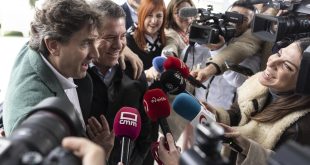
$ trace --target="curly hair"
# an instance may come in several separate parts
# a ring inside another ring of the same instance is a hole
[[[43,4],[41,9],[36,9],[36,11],[34,19],[31,23],[31,27],[30,38],[29,44],[31,48],[43,54],[44,55],[48,55],[49,53],[43,38],[47,36],[59,42],[64,43],[68,42],[74,33],[80,30],[86,26],[88,26],[90,30],[101,27],[101,21],[98,13],[94,10],[83,0],[48,0]]]

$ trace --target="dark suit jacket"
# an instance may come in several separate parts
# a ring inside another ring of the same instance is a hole
[[[124,3],[121,7],[122,7],[126,14],[126,29],[129,29],[133,24],[134,26],[134,23],[131,16],[130,10],[127,4],[128,3]]]
[[[129,68],[130,64],[125,65],[129,67],[125,70],[130,73],[127,74],[122,71],[120,67],[117,67],[113,77],[112,75],[111,83],[107,86],[98,75],[97,68],[93,67],[88,70],[88,72],[92,78],[93,86],[93,97],[91,109],[89,116],[95,116],[99,121],[99,117],[102,113],[105,116],[109,124],[110,129],[113,130],[113,124],[115,116],[119,109],[125,106],[133,107],[139,110],[141,118],[141,126],[142,126],[140,134],[137,140],[133,144],[131,148],[130,164],[134,164],[137,165],[141,164],[144,159],[150,148],[151,142],[151,137],[150,133],[151,129],[151,122],[147,116],[144,110],[143,103],[143,96],[147,88],[147,84],[146,80],[145,75],[141,76],[139,80],[133,80],[129,75],[133,74],[132,73]],[[109,164],[117,164],[120,160],[120,152],[121,150],[120,139],[115,139],[114,147],[110,156],[109,160]]]

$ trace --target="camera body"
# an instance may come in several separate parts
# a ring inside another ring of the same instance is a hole
[[[183,152],[179,161],[181,165],[199,165],[203,164],[214,165],[229,165],[228,160],[220,155],[221,143],[224,137],[224,129],[219,125],[215,122],[208,122],[204,125],[200,124],[197,125],[195,137],[196,137],[195,142],[192,148]]]
[[[81,164],[81,160],[71,153],[63,148],[59,147],[63,138],[69,136],[83,136],[83,128],[80,122],[72,104],[68,100],[68,102],[55,97],[51,97],[44,100],[34,107],[30,114],[26,118],[12,133],[9,137],[0,139],[0,161],[2,165],[32,165],[36,164],[40,165],[73,164]]]
[[[213,7],[209,5],[210,8],[206,9],[198,9],[198,16],[191,26],[189,34],[189,39],[191,43],[205,44],[212,43],[217,43],[221,40],[219,40],[219,35],[222,35],[225,39],[227,41],[234,37],[236,31],[235,27],[229,24],[230,23],[242,23],[243,21],[243,15],[238,13],[232,12],[225,12],[225,14],[219,13],[211,13]]]
[[[300,38],[309,37],[310,35],[310,0],[294,0],[290,1],[278,0],[271,1],[266,3],[267,6],[283,10],[288,10],[285,16],[271,16],[260,14],[255,15],[253,24],[252,29],[253,34],[263,40],[272,42],[276,42],[284,39],[287,40],[296,40]]]

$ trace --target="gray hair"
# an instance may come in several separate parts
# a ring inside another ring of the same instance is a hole
[[[93,0],[89,2],[89,3],[91,7],[97,10],[97,12],[100,12],[103,20],[105,23],[106,18],[114,18],[116,19],[121,18],[125,18],[126,16],[126,14],[122,7],[110,0]]]
[[[41,9],[36,9],[35,17],[31,24],[31,31],[29,44],[31,48],[43,54],[44,55],[48,55],[49,53],[44,41],[44,37],[49,36],[50,38],[62,43],[65,43],[69,41],[73,34],[77,32],[83,28],[87,25],[92,29],[96,28],[100,28],[101,24],[100,15],[94,10],[83,0],[48,0],[43,4]]]

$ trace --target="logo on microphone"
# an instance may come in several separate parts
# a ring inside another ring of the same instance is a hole
[[[151,99],[151,103],[154,103],[163,102],[167,100],[165,97],[159,97],[155,98],[157,97],[152,97]]]
[[[127,125],[137,127],[138,115],[134,113],[128,112],[121,112],[119,123],[122,125]]]
[[[199,123],[205,125],[207,124],[207,118],[203,115],[202,114],[199,118]]]

